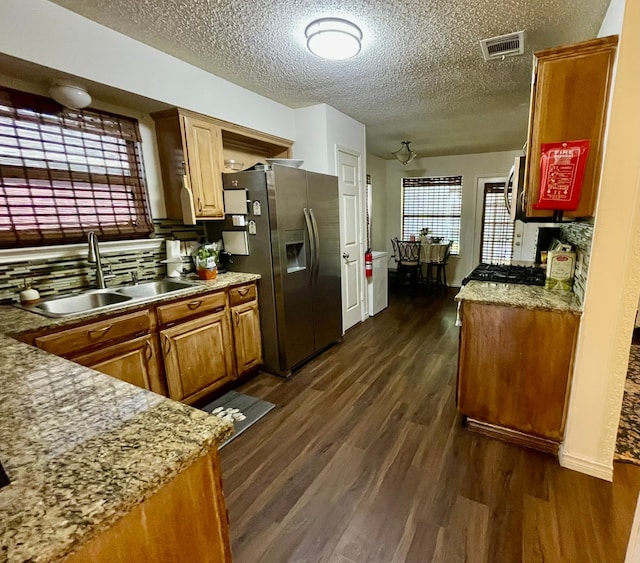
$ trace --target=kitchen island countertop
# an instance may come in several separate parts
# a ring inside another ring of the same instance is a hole
[[[581,316],[582,310],[581,304],[573,292],[563,292],[545,289],[545,287],[516,284],[475,281],[469,281],[455,297],[456,301],[468,301],[483,304],[522,308],[533,310],[538,310],[566,312]]]
[[[12,483],[0,490],[0,561],[9,563],[26,561],[41,562],[61,561],[76,549],[108,528],[123,515],[152,495],[179,473],[231,435],[233,426],[217,417],[97,372],[10,338],[24,331],[74,322],[91,316],[74,316],[67,319],[50,319],[12,307],[0,307],[0,446],[0,459]],[[213,281],[198,283],[184,293],[162,297],[154,302],[210,291],[258,279],[257,275],[231,274]],[[107,314],[128,310],[122,307]]]

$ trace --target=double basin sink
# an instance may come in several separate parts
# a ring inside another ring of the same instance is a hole
[[[155,281],[139,283],[139,284],[110,288],[91,290],[69,296],[51,297],[30,305],[20,305],[21,308],[50,317],[63,317],[83,313],[93,312],[117,305],[133,304],[145,301],[158,296],[194,287],[195,285],[189,282],[169,280],[159,280]]]

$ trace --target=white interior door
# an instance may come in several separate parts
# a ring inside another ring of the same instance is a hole
[[[361,321],[362,317],[361,303],[362,299],[361,295],[363,264],[362,229],[360,156],[344,149],[338,148],[337,153],[340,208],[340,238],[342,262],[341,271],[343,332]]]

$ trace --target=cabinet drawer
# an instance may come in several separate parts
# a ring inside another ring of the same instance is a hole
[[[66,357],[103,344],[138,336],[149,333],[151,329],[151,318],[147,309],[140,311],[94,322],[52,334],[36,337],[35,342],[37,347],[57,355]]]
[[[232,307],[238,305],[255,300],[257,295],[257,291],[256,284],[243,285],[245,286],[234,287],[229,289],[229,294],[230,304]]]
[[[223,292],[218,292],[213,294],[199,295],[170,304],[158,306],[157,311],[158,319],[161,326],[166,326],[200,314],[222,311],[226,306],[226,294]]]

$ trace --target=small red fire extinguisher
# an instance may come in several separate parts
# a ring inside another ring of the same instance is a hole
[[[373,259],[372,254],[370,249],[366,251],[365,256],[365,271],[366,277],[372,277],[373,273]]]

